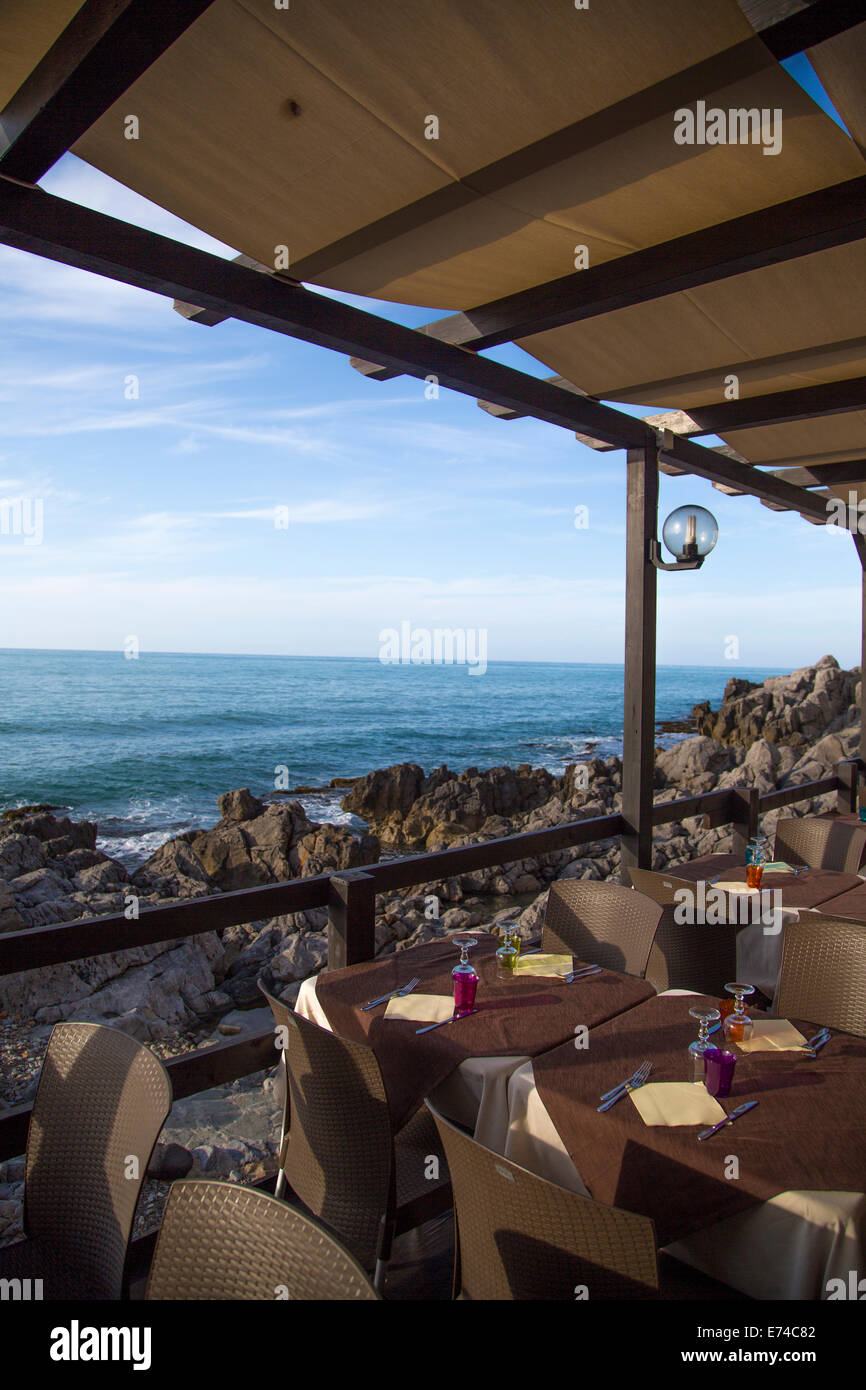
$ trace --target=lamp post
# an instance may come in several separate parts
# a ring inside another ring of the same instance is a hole
[[[705,558],[715,546],[718,538],[718,525],[712,514],[704,508],[694,505],[685,505],[674,510],[663,523],[662,538],[665,546],[675,558],[673,562],[665,562],[662,558],[661,544],[654,538],[649,541],[649,558],[656,569],[665,571],[694,570],[701,567]]]

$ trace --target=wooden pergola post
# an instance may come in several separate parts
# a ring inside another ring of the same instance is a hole
[[[627,521],[622,815],[629,828],[621,837],[621,876],[626,883],[630,867],[652,868],[652,827],[655,738],[657,572],[650,559],[650,542],[656,538],[658,491],[658,449],[652,442],[627,452]]]

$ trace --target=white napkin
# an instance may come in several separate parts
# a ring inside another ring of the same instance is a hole
[[[805,1044],[806,1038],[786,1019],[769,1019],[767,1020],[754,1020],[754,1030],[751,1039],[745,1042],[737,1042],[736,1045],[741,1051],[750,1052],[797,1050]]]
[[[389,1000],[384,1014],[384,1018],[431,1022],[439,1022],[452,1017],[454,1012],[454,1001],[452,996],[445,996],[415,993],[411,993],[403,997],[395,997]]]
[[[659,1126],[712,1125],[724,1119],[726,1113],[715,1098],[708,1093],[703,1083],[677,1082],[646,1084],[629,1093],[631,1100],[646,1125]]]
[[[560,977],[570,974],[573,968],[573,957],[569,955],[546,953],[537,953],[519,957],[517,963],[517,973],[526,976]]]

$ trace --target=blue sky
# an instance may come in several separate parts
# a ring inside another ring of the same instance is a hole
[[[28,547],[19,536],[0,535],[0,646],[117,649],[133,634],[143,650],[378,655],[380,632],[408,620],[415,626],[486,628],[489,660],[621,661],[624,609],[624,454],[592,452],[566,432],[536,421],[495,421],[468,399],[443,391],[438,400],[425,399],[423,384],[407,378],[376,384],[355,373],[343,357],[233,321],[210,329],[184,321],[164,299],[0,246],[0,496],[43,498],[44,540]],[[687,500],[709,507],[720,523],[720,544],[700,572],[659,576],[659,661],[722,666],[729,637],[737,637],[742,665],[776,667],[804,665],[831,651],[846,665],[859,662],[860,568],[850,539],[764,508],[755,500],[726,498],[701,479],[662,479],[660,518]],[[226,256],[233,253],[67,154],[42,182],[49,191]],[[438,316],[436,311],[354,302],[414,326]],[[489,354],[540,376],[548,372],[516,348]],[[574,529],[575,506],[589,507],[589,529]],[[274,528],[275,507],[288,507],[289,526]],[[139,399],[124,396],[130,375],[138,377]]]

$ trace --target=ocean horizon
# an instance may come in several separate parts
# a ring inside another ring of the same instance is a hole
[[[360,825],[339,806],[346,789],[329,789],[331,779],[355,777],[406,760],[429,770],[444,764],[455,770],[527,763],[560,774],[568,763],[622,753],[623,718],[622,663],[493,661],[473,679],[462,665],[383,664],[378,658],[151,652],[126,660],[122,651],[0,648],[0,727],[4,749],[0,809],[49,802],[74,818],[98,821],[100,848],[131,866],[139,863],[170,837],[217,822],[219,794],[242,785],[263,796],[279,787],[320,789],[297,796],[313,819]],[[717,705],[731,675],[759,681],[782,670],[729,664],[722,666],[658,666],[656,719],[661,726],[686,720],[694,704],[707,699]],[[666,730],[656,740],[665,747],[689,735]]]

